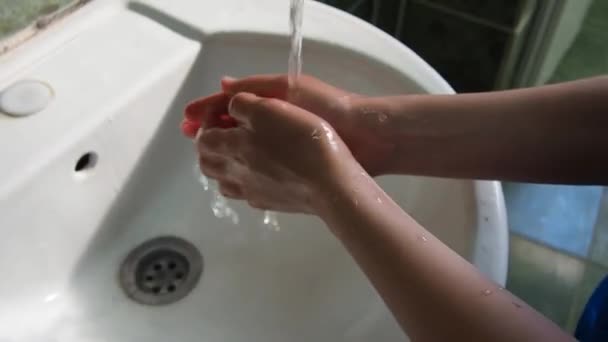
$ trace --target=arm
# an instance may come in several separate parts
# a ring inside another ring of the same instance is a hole
[[[534,182],[582,184],[608,184],[608,76],[535,88],[474,94],[450,95],[418,95],[383,98],[362,98],[353,103],[354,113],[371,110],[388,115],[386,137],[394,146],[392,156],[388,158],[385,172],[464,178],[476,178]]]
[[[424,229],[391,200],[374,182],[358,173],[359,166],[343,164],[325,186],[334,197],[332,201],[318,201],[324,205],[318,207],[317,212],[348,250],[371,281],[408,335],[415,341],[568,341],[574,340],[551,322],[505,290],[488,280],[471,265]],[[320,198],[332,198],[321,194]],[[378,203],[377,198],[381,198],[382,204]]]
[[[608,80],[608,76],[536,88],[472,94],[450,95],[411,95],[372,98],[356,95],[334,87],[306,75],[298,83],[297,97],[288,97],[288,79],[283,75],[261,75],[238,80],[226,79],[222,84],[225,96],[245,91],[266,97],[274,97],[286,100],[325,119],[337,130],[357,159],[371,175],[387,173],[412,174],[460,178],[475,178],[535,182],[582,184],[608,184]]]
[[[309,213],[321,217],[347,249],[371,281],[408,335],[418,341],[568,341],[572,339],[551,322],[483,276],[471,265],[430,234],[392,201],[362,168],[341,139],[329,124],[315,115],[281,100],[260,98],[252,94],[241,93],[233,96],[228,109],[225,99],[210,96],[188,106],[184,132],[189,135],[191,125],[202,125],[203,131],[197,137],[197,150],[203,174],[218,179],[222,193],[231,198],[247,200],[255,208]],[[222,129],[204,117],[229,112],[237,123],[236,127]]]

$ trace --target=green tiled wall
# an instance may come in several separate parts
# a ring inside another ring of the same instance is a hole
[[[591,260],[608,268],[608,190],[604,189],[603,198],[600,205],[600,211],[595,228],[595,232],[591,248]]]
[[[74,0],[0,0],[0,39],[5,37],[27,26],[33,22],[41,15],[43,15],[51,13]]]
[[[596,264],[587,262],[585,265],[585,271],[582,278],[579,282],[573,302],[570,303],[570,314],[567,323],[565,327],[570,331],[574,331],[575,329],[581,314],[587,302],[594,290],[602,279],[608,274],[608,268],[606,268]]]
[[[566,81],[608,73],[608,1],[604,0],[595,0],[590,7],[587,17],[579,35],[561,62],[552,78],[551,82],[555,82]]]
[[[573,331],[587,300],[592,292],[604,275],[608,274],[608,269],[603,267],[549,248],[513,234],[510,239],[510,263],[507,288],[522,299],[561,326]]]
[[[604,189],[597,220],[595,224],[590,252],[586,257],[576,258],[562,251],[554,250],[512,234],[511,240],[510,265],[507,288],[563,327],[573,332],[586,302],[599,282],[608,275],[608,191]],[[553,75],[551,82],[568,81],[588,77],[608,74],[608,0],[595,0],[591,6],[580,33]]]
[[[510,241],[510,263],[507,287],[530,305],[541,311],[552,320],[562,326],[566,325],[570,312],[570,304],[574,301],[576,289],[584,273],[584,263],[576,259],[567,256],[525,239],[512,234]]]

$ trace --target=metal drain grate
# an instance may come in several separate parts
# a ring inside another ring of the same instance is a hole
[[[175,237],[159,237],[146,242],[132,250],[122,264],[119,274],[120,283],[127,296],[137,302],[148,305],[166,305],[177,301],[188,295],[198,282],[203,269],[203,263],[202,256],[194,245],[182,239]]]

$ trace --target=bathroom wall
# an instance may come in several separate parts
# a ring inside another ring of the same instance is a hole
[[[74,1],[75,0],[0,0],[0,40],[13,33],[33,23],[39,16],[49,14]]]
[[[512,233],[511,238],[510,266],[507,287],[516,294],[562,326],[573,331],[588,298],[601,279],[608,275],[608,189],[601,187],[581,187],[517,184],[511,183],[504,186]],[[608,74],[608,0],[594,0],[579,34],[558,66],[549,83],[573,80],[581,78]]]
[[[459,92],[485,91],[505,87],[513,82],[513,71],[521,54],[527,35],[532,25],[532,15],[535,8],[536,0],[500,0],[493,1],[461,0],[319,0],[325,3],[340,8],[374,24],[401,41],[411,48],[428,62]]]
[[[546,40],[547,47],[544,56],[544,62],[537,75],[529,75],[534,79],[531,83],[537,85],[545,83],[550,79],[555,72],[564,54],[570,47],[573,41],[580,31],[581,25],[580,18],[584,17],[593,1],[591,0],[581,0],[571,1],[565,0],[563,3],[564,8],[561,15],[554,24],[557,28],[550,39]]]

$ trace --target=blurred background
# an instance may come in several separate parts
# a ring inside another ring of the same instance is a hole
[[[608,0],[326,0],[321,2],[351,13],[372,24],[403,42],[433,66],[459,92],[471,92],[532,86],[565,81],[608,73]],[[586,301],[601,279],[608,274],[608,193],[603,187],[583,187],[504,183],[510,228],[510,263],[507,288],[567,330],[573,331]],[[0,53],[17,45],[54,18],[68,13],[74,6],[91,0],[0,0]]]

